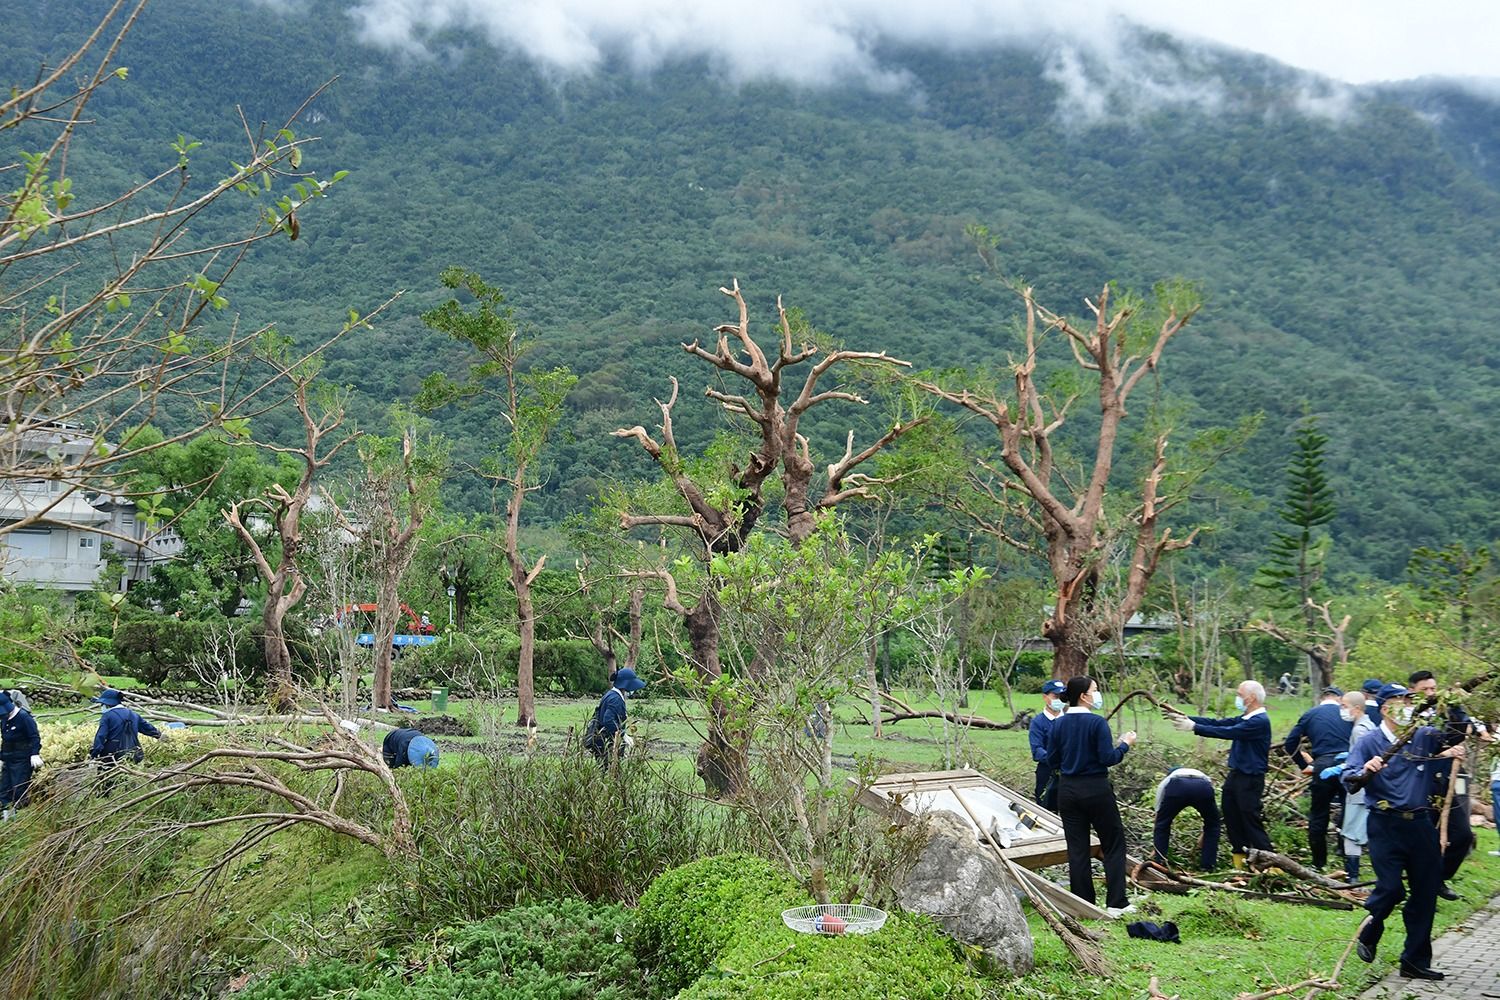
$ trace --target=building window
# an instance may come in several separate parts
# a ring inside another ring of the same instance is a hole
[[[80,539],[80,549],[91,549],[96,547],[96,539],[91,536],[85,536]]]

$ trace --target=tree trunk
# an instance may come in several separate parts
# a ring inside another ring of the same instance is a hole
[[[524,573],[517,573],[513,577],[517,600],[518,629],[520,643],[517,680],[517,724],[525,729],[536,727],[534,682],[535,613],[530,591],[530,585],[526,582]]]
[[[866,670],[871,708],[872,736],[876,739],[883,739],[882,722],[882,703],[880,687],[877,672],[877,648],[873,637],[866,640]]]
[[[398,585],[399,575],[392,576],[389,571],[380,583],[377,601],[377,617],[374,647],[373,707],[377,709],[393,709],[392,685],[394,638],[399,607]]]
[[[1065,682],[1072,677],[1086,675],[1089,661],[1089,652],[1071,643],[1054,639],[1054,655],[1052,677]]]
[[[273,587],[272,592],[267,595],[262,617],[263,631],[263,645],[267,668],[267,680],[266,689],[268,706],[272,712],[288,712],[295,704],[290,654],[284,631],[284,617],[285,611],[279,587]]]

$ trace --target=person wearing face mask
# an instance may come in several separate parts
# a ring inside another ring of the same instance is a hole
[[[1263,822],[1263,799],[1271,739],[1271,724],[1264,706],[1265,689],[1258,681],[1246,680],[1238,686],[1235,704],[1241,715],[1220,719],[1190,716],[1164,703],[1163,712],[1177,729],[1201,736],[1232,741],[1228,756],[1229,770],[1222,789],[1222,813],[1236,868],[1243,867],[1248,849],[1273,850]]]
[[[1342,779],[1351,791],[1358,787],[1350,782],[1363,779],[1368,811],[1369,852],[1377,883],[1364,905],[1369,914],[1356,937],[1356,951],[1362,961],[1373,962],[1386,920],[1404,897],[1403,918],[1406,934],[1400,958],[1399,974],[1409,978],[1440,981],[1445,975],[1432,969],[1431,931],[1441,877],[1441,855],[1434,804],[1434,772],[1464,751],[1461,743],[1455,744],[1451,735],[1427,725],[1418,726],[1401,749],[1394,750],[1398,734],[1413,718],[1409,691],[1402,685],[1386,684],[1376,696],[1382,710],[1381,727],[1359,739],[1346,762]]]
[[[1448,814],[1446,841],[1442,863],[1442,882],[1438,893],[1440,898],[1457,901],[1460,897],[1448,884],[1473,849],[1476,841],[1469,818],[1470,812],[1469,789],[1474,779],[1465,766],[1466,759],[1460,765],[1454,780],[1452,804]],[[1453,704],[1447,708],[1446,723],[1440,726],[1456,743],[1475,733],[1483,743],[1494,739],[1484,725],[1471,718],[1461,705]],[[1419,703],[1438,696],[1438,683],[1432,671],[1420,670],[1411,674],[1408,682],[1414,701]],[[1446,798],[1452,767],[1438,771],[1435,775],[1438,796]],[[1436,708],[1427,708],[1423,713],[1424,720],[1436,726]]]
[[[1090,860],[1090,827],[1097,834],[1102,852],[1106,886],[1106,908],[1112,917],[1135,911],[1126,894],[1126,869],[1124,829],[1114,791],[1107,770],[1120,762],[1136,740],[1136,732],[1125,732],[1117,742],[1112,738],[1108,722],[1094,713],[1104,705],[1097,683],[1088,676],[1073,677],[1065,684],[1063,699],[1067,706],[1063,715],[1052,724],[1046,761],[1058,774],[1058,814],[1062,820],[1068,859],[1070,892],[1092,904],[1096,898]]]
[[[1308,835],[1312,865],[1320,871],[1327,867],[1328,858],[1327,835],[1333,805],[1343,799],[1343,787],[1335,772],[1332,777],[1322,777],[1348,750],[1353,727],[1352,719],[1345,719],[1341,702],[1344,692],[1335,686],[1323,689],[1321,702],[1302,715],[1282,743],[1284,751],[1310,778],[1310,806],[1308,816]],[[1301,749],[1305,739],[1307,749]]]
[[[1364,681],[1361,688],[1365,695],[1365,714],[1370,720],[1373,726],[1378,726],[1381,721],[1381,714],[1378,706],[1377,695],[1383,686],[1383,682],[1379,679],[1369,678]]]
[[[27,804],[27,795],[34,770],[42,765],[40,734],[32,715],[16,703],[8,692],[0,690],[0,804],[3,808],[3,819],[13,819],[17,809]]]
[[[1356,790],[1346,790],[1343,818],[1340,826],[1347,881],[1352,884],[1359,881],[1360,859],[1368,842],[1367,831],[1368,810],[1363,788]],[[1362,690],[1346,693],[1342,702],[1341,717],[1353,724],[1348,749],[1350,753],[1361,738],[1377,728],[1377,724],[1371,721],[1365,713],[1365,697]],[[1323,773],[1330,777],[1342,777],[1343,763],[1327,768]]]
[[[610,690],[605,693],[585,731],[584,743],[604,767],[619,756],[618,744],[628,738],[625,733],[627,713],[626,700],[628,695],[644,688],[646,683],[637,676],[633,669],[626,667],[618,670],[615,675]]]
[[[1200,842],[1200,869],[1210,872],[1216,866],[1221,830],[1221,819],[1211,780],[1205,773],[1195,769],[1177,766],[1171,768],[1157,789],[1155,800],[1155,818],[1153,834],[1153,846],[1156,859],[1164,865],[1169,863],[1168,857],[1171,829],[1176,816],[1185,809],[1191,808],[1198,812],[1203,822],[1203,832]]]
[[[1034,801],[1051,812],[1057,812],[1057,784],[1055,772],[1047,761],[1050,733],[1056,720],[1062,715],[1065,707],[1061,697],[1065,689],[1064,682],[1050,678],[1042,687],[1043,711],[1032,718],[1029,727],[1029,742],[1032,759],[1036,763]]]

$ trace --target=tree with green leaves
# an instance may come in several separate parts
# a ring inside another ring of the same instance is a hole
[[[947,498],[963,514],[998,541],[1047,563],[1053,583],[1052,610],[1040,630],[1053,645],[1053,677],[1065,678],[1086,673],[1090,656],[1103,641],[1120,634],[1126,621],[1139,609],[1163,556],[1191,545],[1197,531],[1176,539],[1163,518],[1188,497],[1189,487],[1229,448],[1237,447],[1249,429],[1226,435],[1218,451],[1209,449],[1193,469],[1168,470],[1166,428],[1156,431],[1135,497],[1110,504],[1106,497],[1115,469],[1117,446],[1132,392],[1149,376],[1154,377],[1168,343],[1185,328],[1200,308],[1197,293],[1188,285],[1177,283],[1158,286],[1150,299],[1120,293],[1110,284],[1086,302],[1092,321],[1078,322],[1039,304],[1030,285],[1010,284],[1024,304],[1023,350],[1008,366],[1014,393],[963,374],[915,380],[918,387],[991,423],[998,434],[999,454],[966,461]],[[1077,476],[1059,442],[1072,405],[1087,393],[1098,398],[1097,430],[1090,430]],[[1037,371],[1042,348],[1051,334],[1060,334],[1092,392],[1070,380],[1047,379]],[[1128,549],[1128,568],[1118,594],[1107,591],[1105,571],[1116,549]],[[982,258],[993,272],[993,238],[976,228]]]
[[[526,495],[540,488],[539,461],[548,438],[562,416],[564,401],[578,379],[566,366],[529,372],[522,363],[532,345],[523,338],[500,289],[485,283],[477,273],[450,266],[439,275],[444,288],[466,292],[474,301],[474,309],[467,309],[456,297],[421,315],[425,325],[471,347],[480,356],[460,382],[439,371],[425,378],[416,405],[427,412],[452,403],[482,399],[497,408],[506,433],[504,444],[475,471],[489,483],[495,504],[504,496],[504,550],[516,603],[520,645],[517,676],[517,724],[535,728],[534,663],[537,615],[531,589],[546,562],[545,553],[530,563],[520,548],[521,512]]]
[[[1278,516],[1290,529],[1276,533],[1270,546],[1268,562],[1258,569],[1255,583],[1265,592],[1270,607],[1287,612],[1296,624],[1259,623],[1259,628],[1303,652],[1309,660],[1311,686],[1315,691],[1332,684],[1336,667],[1348,659],[1346,635],[1350,618],[1336,624],[1323,580],[1330,541],[1324,528],[1338,513],[1334,492],[1324,470],[1324,449],[1329,439],[1318,429],[1316,418],[1308,414],[1296,427],[1293,437],[1293,454],[1287,468],[1287,487]]]

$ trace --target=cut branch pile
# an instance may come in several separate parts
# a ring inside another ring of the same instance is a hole
[[[1026,710],[1016,714],[1010,722],[1004,723],[973,714],[966,715],[938,710],[918,710],[890,692],[882,692],[882,723],[887,725],[913,719],[945,719],[949,722],[962,727],[992,730],[1010,730],[1026,728],[1030,723],[1032,713]]]
[[[1292,891],[1265,891],[1251,887],[1251,881],[1257,873],[1233,873],[1224,882],[1196,877],[1163,865],[1154,860],[1130,859],[1130,877],[1145,889],[1176,894],[1185,894],[1196,889],[1207,889],[1235,894],[1245,898],[1266,900],[1331,909],[1350,910],[1363,901],[1365,894],[1343,883],[1320,875],[1281,855],[1270,852],[1252,851],[1252,865],[1262,870],[1279,869],[1290,878],[1299,880]]]

